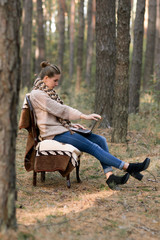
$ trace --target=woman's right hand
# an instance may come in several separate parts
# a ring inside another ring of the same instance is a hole
[[[101,116],[97,114],[93,113],[94,114],[85,115],[87,114],[81,114],[80,118],[83,119],[90,120],[94,120],[98,121],[100,118],[101,120]]]

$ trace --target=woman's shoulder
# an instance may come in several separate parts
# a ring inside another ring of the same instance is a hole
[[[48,94],[43,91],[39,89],[35,89],[37,90],[32,90],[30,94],[31,97],[34,97],[45,96]]]

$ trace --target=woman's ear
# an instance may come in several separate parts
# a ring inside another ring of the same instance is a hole
[[[48,76],[45,76],[43,79],[43,80],[45,83],[48,78]]]

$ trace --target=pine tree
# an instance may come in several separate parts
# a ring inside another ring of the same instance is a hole
[[[0,20],[1,24],[0,33],[1,36],[0,41],[0,82],[1,86],[0,91],[0,154],[0,219],[0,231],[4,231],[10,228],[16,229],[16,209],[15,205],[16,195],[16,189],[15,156],[16,135],[17,129],[17,109],[19,92],[20,82],[20,74],[19,37],[19,32],[21,13],[21,7],[20,0],[12,0],[8,1],[0,1]]]

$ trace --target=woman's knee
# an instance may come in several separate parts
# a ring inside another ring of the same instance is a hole
[[[106,144],[107,142],[105,137],[100,135],[100,136],[103,142],[104,141]]]
[[[104,136],[100,136],[101,138],[101,144],[102,148],[104,148],[108,153],[109,151],[109,150],[107,142],[105,137]]]

